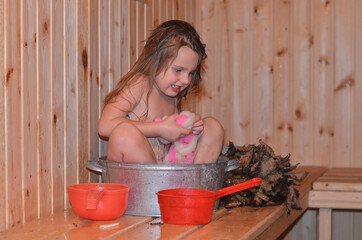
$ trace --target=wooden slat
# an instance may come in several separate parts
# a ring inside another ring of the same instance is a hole
[[[85,223],[90,221],[79,218],[72,210],[70,211],[62,212],[58,212],[51,216],[45,217],[35,220],[29,222],[24,225],[21,225],[5,231],[0,232],[0,238],[4,240],[22,239],[22,240],[45,239],[57,239],[55,238],[51,238],[48,236],[58,235],[80,226]]]
[[[113,89],[113,87],[117,84],[121,77],[120,66],[121,58],[119,54],[122,51],[120,50],[121,44],[121,1],[114,1],[112,5],[109,1],[110,7],[109,5],[110,11],[110,36],[109,43],[110,71],[109,75],[110,81],[109,90]]]
[[[137,28],[136,19],[133,19],[128,22],[128,24],[129,46],[130,50],[129,54],[130,66],[133,66],[137,58],[136,54],[138,42],[137,41],[137,36],[136,31],[137,33]],[[129,11],[129,16],[138,16],[136,15],[137,5],[136,7],[137,2],[133,0],[130,1],[128,12]]]
[[[253,56],[252,60],[253,66],[253,83],[251,89],[252,93],[251,98],[252,106],[250,114],[251,114],[251,137],[249,140],[250,143],[257,143],[259,139],[263,139],[266,143],[270,143],[272,132],[272,121],[264,116],[272,116],[272,101],[273,97],[272,84],[272,76],[273,72],[272,67],[273,58],[272,45],[273,47],[272,41],[268,40],[272,38],[273,30],[272,20],[273,16],[272,8],[273,2],[271,1],[255,1],[254,4],[253,27],[253,45],[251,46],[253,50]]]
[[[37,44],[36,39],[37,34],[36,27],[36,1],[22,1],[22,38],[21,42],[22,50],[22,71],[21,75],[22,87],[22,100],[23,122],[22,121],[23,134],[22,138],[23,144],[23,153],[24,174],[23,178],[24,186],[23,192],[24,198],[24,210],[23,221],[28,221],[34,219],[38,216],[37,205],[37,189],[37,173],[38,171],[36,161],[37,163],[37,70],[36,61],[32,60],[36,58],[36,48]]]
[[[148,222],[150,223],[140,225],[140,226],[129,231],[116,238],[117,240],[138,239],[162,239],[166,240],[171,239],[183,239],[194,232],[204,226],[202,225],[184,225],[162,224],[153,224],[153,222]],[[225,215],[228,210],[222,208],[217,211],[213,213],[213,221]],[[159,222],[159,219],[154,220]]]
[[[77,133],[77,137],[78,147],[77,151],[78,155],[78,182],[83,183],[88,182],[89,174],[86,168],[89,157],[89,134],[88,130],[89,124],[89,116],[88,109],[89,93],[88,89],[89,85],[89,47],[88,37],[89,33],[88,28],[88,12],[89,10],[87,1],[79,1],[77,6],[78,10],[77,21],[78,25],[77,48],[77,59],[78,63],[77,76],[77,90],[78,88],[77,97],[78,101],[77,104],[78,108],[77,125],[78,132]]]
[[[161,24],[160,7],[160,0],[153,0],[152,3],[152,29],[156,28],[159,24]]]
[[[6,228],[6,197],[5,198],[6,188],[5,183],[7,182],[6,177],[7,176],[5,164],[6,160],[5,155],[5,141],[1,141],[1,139],[5,139],[5,109],[4,111],[5,104],[4,85],[1,81],[0,88],[0,182],[4,184],[0,184],[0,232]],[[0,0],[0,79],[5,79],[5,65],[4,56],[5,58],[4,49],[5,27],[4,22],[4,0]]]
[[[137,28],[136,37],[137,35],[136,42],[136,58],[138,58],[143,48],[145,39],[146,37],[145,33],[146,25],[145,21],[146,17],[146,6],[145,4],[140,2],[136,2],[137,23]]]
[[[211,56],[215,55],[215,38],[212,37],[214,33],[215,27],[214,23],[215,21],[215,5],[214,1],[203,1],[202,6],[201,12],[202,14],[200,27],[202,32],[199,33],[202,35],[203,40],[206,45],[206,50],[209,57],[207,58],[205,64],[205,68],[207,68],[207,74],[203,75],[203,80],[201,86],[202,86],[202,90],[200,94],[201,95],[198,100],[201,106],[212,106],[212,100],[213,96],[211,96],[210,90],[214,84],[213,82],[213,78],[208,76],[213,76],[214,73],[215,59],[210,57]],[[205,107],[201,107],[198,112],[202,117],[211,116],[215,116],[212,111],[215,108]]]
[[[89,132],[89,146],[90,158],[98,158],[100,154],[100,143],[98,135],[97,126],[100,111],[99,107],[100,99],[100,83],[99,60],[100,56],[99,47],[100,47],[99,38],[100,31],[99,26],[100,20],[99,11],[99,7],[100,0],[96,1],[90,1],[88,12],[89,16],[88,21],[88,28],[89,49],[88,53],[89,75],[89,96],[88,100],[89,126],[88,130]],[[92,175],[90,180],[93,182],[98,181],[98,176]]]
[[[77,3],[72,0],[66,0],[64,10],[67,14],[65,21],[65,94],[65,146],[65,183],[63,187],[65,193],[64,204],[65,208],[69,208],[70,206],[68,198],[66,186],[78,183],[78,157],[77,153],[78,143],[77,138],[71,133],[77,132],[77,90],[77,31],[76,20]]]
[[[99,29],[99,83],[100,93],[98,101],[99,101],[99,110],[98,120],[104,106],[103,104],[105,96],[107,95],[110,90],[110,56],[109,48],[111,43],[110,40],[110,27],[111,23],[109,22],[110,18],[110,12],[111,12],[110,8],[109,1],[105,0],[100,0],[99,4],[99,22],[100,20]],[[107,156],[108,142],[103,139],[100,139],[100,149],[99,156]]]
[[[312,185],[314,190],[325,191],[362,191],[362,168],[351,169],[353,168],[334,168],[330,169]]]
[[[362,26],[362,17],[360,13],[362,10],[362,1],[355,1],[354,11],[355,19],[355,24],[354,22],[355,28],[354,30],[355,34],[355,38],[354,42],[355,46],[355,52],[354,50],[355,56],[354,60],[355,70],[355,93],[358,93],[362,91],[362,69],[356,66],[362,66],[362,43]],[[354,113],[353,118],[354,116],[353,122],[354,126],[353,127],[354,137],[353,141],[354,145],[353,150],[353,167],[362,167],[362,161],[358,161],[357,159],[362,159],[362,152],[359,146],[362,141],[362,124],[360,124],[362,121],[362,98],[361,94],[354,94]]]
[[[355,48],[353,36],[354,36],[354,24],[355,18],[353,8],[354,10],[354,0],[347,0],[342,2],[335,2],[335,37],[335,58],[334,99],[334,137],[333,160],[331,164],[332,167],[352,167],[352,151],[349,149],[353,149],[353,128],[353,105],[355,80],[354,73],[355,68],[353,63]]]
[[[308,168],[308,174],[299,187],[300,195],[299,200],[303,210],[292,210],[290,215],[287,214],[285,205],[273,206],[262,208],[244,207],[232,209],[224,216],[218,220],[212,222],[193,234],[190,235],[187,239],[275,239],[288,228],[288,226],[298,218],[305,211],[308,206],[308,193],[313,182],[314,181],[325,172],[326,168],[318,167],[313,168]],[[307,168],[300,167],[297,171],[306,171]],[[240,222],[240,225],[235,223]]]
[[[130,19],[130,14],[129,10],[130,0],[123,0],[120,2],[121,6],[120,14],[121,16],[121,22],[120,20],[121,26],[120,33],[121,43],[119,55],[120,55],[120,66],[121,76],[125,75],[129,70],[130,68],[130,37],[128,33],[129,32],[130,24],[129,25]]]
[[[157,0],[159,1],[160,11],[160,21],[161,23],[167,20],[167,5],[168,0]]]
[[[292,74],[292,69],[289,64],[291,60],[291,35],[290,31],[291,27],[291,4],[287,1],[280,0],[274,1],[273,12],[274,37],[275,39],[273,43],[273,63],[272,67],[273,77],[273,82],[272,86],[274,94],[273,95],[273,112],[278,112],[278,114],[273,114],[273,124],[272,139],[274,151],[282,155],[286,155],[290,153],[293,137],[292,133],[293,113],[292,101],[286,101],[286,99],[292,99],[292,81],[290,81]]]
[[[133,229],[140,225],[147,225],[147,222],[149,222],[154,218],[148,217],[143,217],[129,216],[125,215],[115,220],[109,221],[91,221],[75,229],[71,229],[71,230],[64,234],[60,234],[54,235],[54,238],[59,239],[85,239],[89,240],[94,239],[115,239],[117,236]],[[114,227],[106,228],[110,224],[119,224]]]
[[[22,134],[21,91],[21,53],[20,34],[21,30],[20,5],[20,0],[13,1],[7,0],[5,3],[5,25],[12,28],[6,27],[5,32],[5,80],[4,84],[6,97],[5,116],[6,116],[5,125],[6,156],[7,168],[7,179],[5,180],[7,196],[5,202],[7,210],[7,227],[13,227],[23,222],[23,205],[24,201],[22,189],[23,183],[23,170],[24,166],[22,160]]]
[[[64,143],[65,125],[65,117],[64,106],[65,102],[64,95],[64,83],[65,79],[64,70],[64,60],[65,56],[64,41],[64,2],[61,0],[55,0],[51,2],[51,29],[50,27],[51,35],[51,105],[52,123],[51,127],[52,137],[51,136],[52,144],[51,158],[52,164],[52,177],[51,181],[52,189],[52,213],[55,210],[61,210],[65,208],[64,204],[66,196],[64,191],[65,181],[64,169],[65,167]]]
[[[312,142],[311,132],[312,126],[311,101],[310,90],[311,82],[309,81],[311,74],[310,62],[311,54],[311,50],[313,47],[313,37],[311,34],[312,25],[311,18],[311,2],[305,1],[291,1],[293,19],[291,27],[292,27],[292,46],[293,54],[292,63],[293,73],[292,77],[293,91],[293,111],[294,119],[292,127],[293,131],[293,147],[291,152],[293,163],[303,162],[303,164],[312,165],[313,163],[312,148],[311,142]]]
[[[318,235],[318,239],[332,239],[332,231],[331,226],[332,228],[332,210],[328,208],[323,208],[319,210],[319,220],[320,218],[319,224]]]
[[[333,83],[334,59],[333,18],[334,4],[329,4],[325,1],[313,1],[313,40],[312,69],[311,76],[314,80],[311,83],[311,91],[312,101],[315,103],[311,109],[313,116],[313,127],[312,132],[313,140],[313,155],[314,159],[318,159],[318,162],[313,164],[328,166],[332,160],[333,132],[333,118],[331,117],[333,114]]]
[[[38,196],[39,216],[42,217],[51,213],[51,187],[51,151],[52,147],[51,136],[52,116],[51,111],[51,75],[50,71],[51,67],[50,63],[51,51],[50,37],[51,32],[50,9],[50,1],[46,0],[38,1],[38,35],[37,39],[38,43],[38,87],[39,85],[38,94],[38,102],[37,106],[39,110],[39,123],[38,137],[39,149],[39,168],[38,179],[39,189]]]
[[[250,90],[253,84],[252,75],[253,75],[252,68],[252,61],[249,61],[253,51],[251,47],[253,40],[253,36],[252,25],[253,27],[252,15],[254,6],[252,2],[248,1],[240,7],[239,5],[239,1],[235,0],[230,3],[228,10],[228,22],[235,22],[234,27],[230,29],[232,42],[232,51],[230,51],[230,56],[232,76],[240,76],[241,81],[234,81],[232,89],[232,101],[233,103],[231,107],[233,116],[232,121],[232,132],[230,135],[230,140],[234,141],[235,144],[240,145],[247,144],[251,136],[251,126],[250,128],[251,118],[250,114],[245,114],[246,112],[250,112],[252,107],[251,102],[252,102],[251,98],[252,94]],[[245,62],[240,66],[239,62]],[[211,54],[210,58],[214,58]]]
[[[314,190],[310,192],[309,201],[309,207],[323,208],[346,209],[362,209],[362,192],[350,191],[320,191]]]

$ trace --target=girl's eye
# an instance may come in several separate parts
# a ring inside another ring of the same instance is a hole
[[[180,69],[175,69],[176,72],[179,73],[183,70]]]

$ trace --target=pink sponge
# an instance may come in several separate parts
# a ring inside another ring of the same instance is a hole
[[[191,133],[175,142],[171,145],[168,154],[166,155],[165,162],[169,162],[173,164],[192,164],[197,153],[196,147],[197,145],[197,138]],[[192,128],[195,117],[195,114],[188,111],[182,111],[176,119],[176,122],[181,126],[188,129]]]

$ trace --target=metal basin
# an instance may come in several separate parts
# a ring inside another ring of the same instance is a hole
[[[156,192],[167,189],[178,188],[193,188],[209,190],[213,191],[222,188],[225,172],[238,168],[239,164],[238,160],[232,160],[228,161],[228,158],[220,156],[216,163],[200,164],[153,164],[123,163],[115,162],[106,160],[105,156],[96,161],[88,161],[88,169],[95,171],[102,174],[102,182],[109,183],[116,183],[130,186],[128,206],[125,214],[131,215],[160,217],[160,212]],[[218,200],[215,204],[215,209],[218,205]]]

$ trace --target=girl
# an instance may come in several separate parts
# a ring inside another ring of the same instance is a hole
[[[139,58],[131,69],[118,83],[114,89],[105,98],[105,106],[98,123],[98,134],[109,139],[107,159],[113,161],[143,163],[162,163],[170,144],[161,144],[160,138],[169,142],[174,142],[192,132],[197,138],[197,154],[193,163],[202,163],[215,162],[220,154],[224,133],[223,128],[217,120],[209,117],[202,120],[198,114],[191,129],[184,129],[175,122],[180,110],[181,98],[186,96],[191,90],[199,88],[201,77],[202,63],[206,57],[205,49],[196,30],[187,22],[176,20],[172,20],[163,23],[152,31]],[[169,116],[161,121],[155,122],[155,118],[161,118],[165,116]]]

